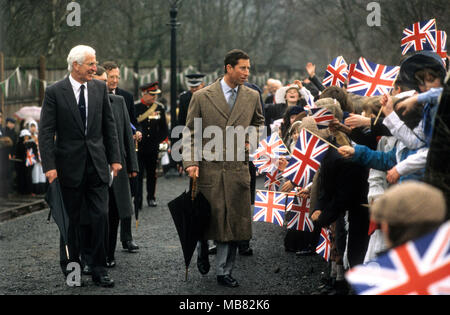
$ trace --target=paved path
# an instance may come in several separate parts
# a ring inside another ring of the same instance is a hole
[[[69,295],[74,294],[179,295],[286,295],[309,294],[318,284],[321,273],[325,268],[325,264],[319,256],[297,258],[294,253],[285,253],[283,243],[285,229],[264,223],[253,223],[254,236],[251,244],[254,250],[254,256],[244,257],[238,255],[233,276],[240,282],[240,287],[235,289],[224,288],[217,285],[215,275],[215,257],[210,255],[212,268],[208,275],[202,277],[197,270],[195,255],[192,261],[188,281],[184,282],[184,262],[178,236],[166,203],[187,189],[188,179],[179,177],[159,178],[157,190],[158,208],[144,208],[140,216],[139,230],[133,230],[135,240],[141,248],[138,254],[123,252],[119,241],[116,255],[117,267],[109,271],[117,286],[111,289],[97,288],[87,276],[87,286],[80,288],[70,288],[66,286],[59,265],[58,230],[54,222],[47,223],[48,209],[0,223],[0,294],[48,294]],[[258,179],[258,187],[262,187],[262,179]]]

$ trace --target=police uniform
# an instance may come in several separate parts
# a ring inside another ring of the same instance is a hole
[[[135,207],[142,210],[143,194],[143,183],[144,173],[146,173],[147,199],[148,205],[153,207],[156,206],[156,198],[155,194],[157,178],[156,172],[159,148],[159,144],[167,138],[168,134],[168,127],[166,119],[164,104],[156,102],[153,104],[146,104],[142,98],[140,103],[136,105],[135,109],[136,117],[138,124],[138,128],[142,133],[142,139],[138,145],[138,159],[140,172],[138,176],[138,186],[137,193],[135,197]],[[161,92],[158,87],[158,82],[154,82],[140,87],[140,90],[152,94],[160,94]]]
[[[181,126],[185,126],[186,124],[186,119],[190,102],[193,94],[191,90],[184,92],[180,94],[179,99],[179,110],[177,122],[177,125]],[[191,75],[186,75],[187,81],[187,83],[190,88],[194,88],[200,86],[203,82],[203,78],[206,76],[203,74],[189,74]]]

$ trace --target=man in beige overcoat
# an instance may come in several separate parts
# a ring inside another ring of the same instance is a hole
[[[186,125],[193,136],[184,138],[184,147],[189,146],[191,154],[187,154],[185,149],[183,157],[184,168],[191,178],[197,177],[197,186],[209,202],[212,210],[210,224],[204,239],[215,240],[217,245],[217,280],[220,285],[231,287],[237,287],[238,283],[231,275],[236,255],[238,241],[251,239],[252,233],[252,223],[250,184],[250,177],[248,169],[248,153],[249,143],[234,134],[227,139],[227,131],[240,128],[245,129],[251,126],[258,128],[264,126],[264,119],[259,94],[255,91],[243,85],[248,79],[250,67],[250,58],[245,52],[238,50],[232,50],[225,56],[225,76],[214,83],[194,94],[189,107]],[[194,151],[205,153],[211,146],[207,144],[219,138],[224,147],[215,146],[210,150],[215,157],[203,155],[199,158],[194,158]],[[201,132],[201,139],[202,147],[194,146],[194,119],[196,119],[196,132]],[[207,128],[222,131],[212,137],[203,134]],[[201,129],[197,125],[201,118]]]

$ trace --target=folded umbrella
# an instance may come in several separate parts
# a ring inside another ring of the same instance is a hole
[[[65,208],[60,185],[58,178],[56,178],[49,186],[48,190],[46,194],[45,199],[50,208],[49,219],[50,221],[50,213],[58,227],[65,245],[67,259],[69,259],[68,242],[69,217]]]
[[[205,231],[208,226],[211,214],[211,208],[209,203],[202,193],[200,192],[196,194],[196,179],[191,180],[191,188],[189,192],[185,192],[170,202],[168,205],[170,211],[179,236],[185,262],[186,269],[186,273],[185,277],[187,282],[188,268],[198,241],[203,240]]]

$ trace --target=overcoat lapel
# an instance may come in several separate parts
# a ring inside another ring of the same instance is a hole
[[[87,132],[89,132],[91,126],[94,121],[95,113],[97,109],[96,95],[94,91],[95,86],[93,82],[89,81],[87,84],[88,88],[88,113]]]
[[[240,86],[239,89],[235,104],[232,110],[231,114],[227,123],[228,126],[233,126],[233,125],[239,117],[243,114],[246,109],[250,108],[249,99],[249,95],[244,90],[244,86]]]
[[[70,112],[72,113],[76,122],[80,129],[80,130],[84,132],[84,128],[80,113],[73,90],[72,86],[68,77],[64,80],[63,84],[63,88],[64,92],[63,94],[66,99]]]
[[[229,104],[227,103],[221,87],[220,80],[217,80],[211,87],[207,95],[211,102],[219,112],[221,114],[227,119],[229,119],[231,112]]]

